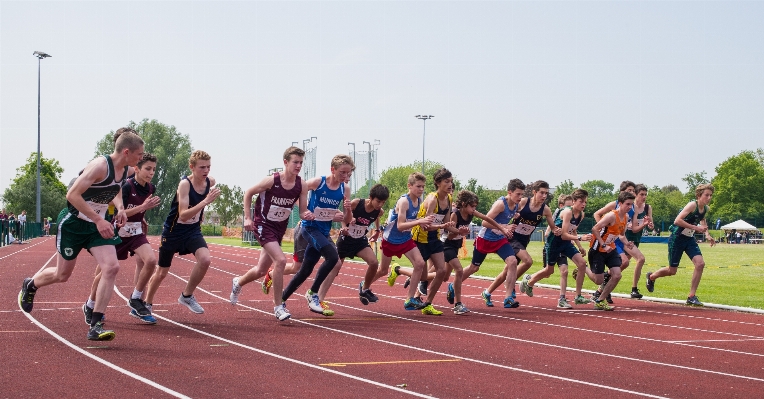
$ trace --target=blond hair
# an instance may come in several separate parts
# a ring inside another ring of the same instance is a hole
[[[706,184],[702,184],[697,186],[695,190],[695,194],[696,198],[700,198],[705,190],[710,190],[713,194],[715,189],[713,185],[709,183]]]
[[[408,180],[408,184],[411,185],[415,184],[417,180],[418,181],[426,182],[426,178],[422,173],[418,172],[414,172],[409,175]]]
[[[211,157],[207,152],[200,150],[195,150],[191,155],[189,159],[189,164],[193,166],[195,166],[197,161],[202,160],[210,161]]]
[[[350,156],[342,154],[333,157],[331,163],[331,167],[336,169],[337,168],[341,166],[346,164],[350,166],[353,171],[355,170],[355,166],[353,160]]]

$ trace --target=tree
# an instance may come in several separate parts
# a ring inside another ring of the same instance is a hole
[[[715,191],[711,206],[714,215],[727,220],[734,220],[740,218],[759,216],[764,208],[764,169],[757,159],[755,153],[751,151],[744,151],[739,154],[729,158],[716,167],[716,175],[713,180]]]
[[[755,156],[758,162],[764,167],[764,149],[760,148],[758,148],[755,152]]]
[[[617,195],[614,193],[615,188],[614,184],[606,182],[602,180],[591,180],[581,184],[581,188],[587,191],[588,193],[587,205],[584,212],[588,215],[593,215],[598,210],[606,205],[610,202],[616,199]]]
[[[17,174],[12,183],[5,191],[2,198],[8,212],[19,214],[23,209],[27,211],[29,221],[36,220],[36,186],[37,156],[35,151],[28,158],[26,163],[17,169]],[[58,161],[52,158],[48,159],[41,154],[40,160],[41,164],[40,170],[41,184],[41,217],[51,217],[55,218],[66,205],[66,197],[67,187],[60,180],[63,170]]]
[[[680,191],[680,189],[676,186],[672,184],[670,184],[661,188],[659,190],[665,194],[667,194],[674,191]],[[652,189],[654,190],[658,187],[656,186]]]
[[[400,196],[406,193],[408,190],[407,184],[409,175],[414,172],[421,172],[422,162],[416,162],[408,165],[400,165],[388,168],[381,173],[379,183],[385,185],[390,191],[390,199],[384,209],[392,208]],[[425,176],[427,177],[425,189],[425,194],[435,191],[435,186],[432,178],[436,170],[443,168],[443,165],[437,162],[427,161],[425,164]],[[460,182],[454,178],[455,191],[461,186]]]
[[[685,198],[688,202],[695,199],[695,194],[694,196],[695,189],[698,185],[710,183],[705,171],[702,171],[698,173],[690,173],[686,175],[682,179],[687,185],[689,191],[685,194]]]
[[[181,177],[189,173],[188,160],[192,151],[191,141],[188,136],[177,131],[175,127],[166,125],[155,120],[144,119],[138,124],[132,121],[127,125],[137,131],[145,143],[145,151],[151,153],[157,157],[157,168],[152,182],[157,186],[156,195],[162,199],[162,205],[146,213],[146,219],[151,225],[162,224],[168,214]],[[101,138],[97,145],[95,155],[111,154],[114,148],[113,131]]]
[[[221,226],[228,226],[232,223],[237,221],[242,216],[243,208],[243,191],[240,187],[235,185],[232,187],[218,182],[217,186],[220,190],[220,196],[211,204],[212,209],[217,213]]]
[[[573,193],[574,192],[576,188],[574,184],[571,180],[567,179],[561,183],[556,187],[555,192],[555,197],[559,197],[559,195],[566,194],[564,195],[569,195]],[[556,205],[556,198],[555,199],[555,207]]]
[[[653,217],[656,228],[661,228],[663,231],[671,225],[678,214],[687,202],[684,196],[676,186],[670,185],[662,188],[655,186],[648,190],[648,196],[646,202],[652,207]]]
[[[505,191],[487,189],[482,186],[477,184],[477,180],[471,177],[464,189],[472,192],[477,195],[479,202],[476,210],[483,214],[487,214],[493,204],[501,195],[505,194]],[[473,217],[473,222],[480,225],[481,220]]]

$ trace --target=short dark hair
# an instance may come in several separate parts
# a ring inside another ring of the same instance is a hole
[[[634,200],[636,196],[632,193],[626,191],[622,191],[618,196],[618,200],[617,198],[618,203],[623,203],[628,200]]]
[[[637,184],[635,188],[635,191],[637,194],[643,191],[648,192],[648,189],[646,185],[642,184]]]
[[[291,146],[284,151],[283,158],[284,160],[289,161],[291,160],[291,155],[295,155],[299,156],[304,157],[305,153],[305,151],[304,150],[300,148],[295,146]]]
[[[636,189],[636,184],[631,181],[624,181],[620,184],[619,191],[621,192],[626,191],[628,187],[632,187]]]
[[[579,199],[586,199],[588,196],[588,191],[587,191],[583,189],[576,189],[571,195],[571,197],[573,201],[577,201]]]
[[[380,184],[376,184],[370,189],[369,196],[370,198],[385,201],[389,198],[389,189],[385,186]]]
[[[114,134],[113,141],[114,139],[114,143],[116,143],[118,138],[123,134],[123,133],[128,132],[138,135],[138,132],[133,129],[134,128],[126,127],[122,127],[124,128],[119,128]]]
[[[536,192],[540,190],[538,189],[544,188],[549,189],[549,184],[546,182],[542,180],[537,180],[531,185],[532,191]]]
[[[147,153],[144,153],[143,157],[137,164],[138,169],[140,169],[144,163],[148,162],[152,162],[156,163],[158,158],[154,155],[150,153],[146,152]]]
[[[455,201],[454,202],[457,208],[461,208],[469,205],[473,205],[477,206],[479,202],[478,196],[472,192],[468,190],[463,190],[458,193]]]
[[[436,171],[433,176],[433,179],[436,185],[440,183],[443,180],[452,177],[452,173],[447,169],[445,168],[441,168]]]
[[[526,187],[524,183],[519,179],[513,179],[508,183],[507,190],[508,192],[512,192],[518,189],[525,190]]]

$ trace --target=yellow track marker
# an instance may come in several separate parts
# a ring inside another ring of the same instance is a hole
[[[442,359],[438,360],[409,360],[376,362],[368,362],[346,363],[334,363],[320,364],[320,366],[335,367],[344,367],[350,365],[370,365],[393,364],[420,363],[425,363],[448,362],[459,362],[461,359]]]

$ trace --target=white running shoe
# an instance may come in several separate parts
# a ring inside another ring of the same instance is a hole
[[[282,305],[276,306],[274,308],[274,312],[276,317],[279,321],[283,321],[288,319],[292,316],[286,308],[284,303],[280,304]]]
[[[238,283],[239,279],[238,277],[234,277],[232,281],[232,290],[230,296],[230,303],[235,306],[238,302],[238,297],[241,292],[242,288]]]
[[[323,314],[324,310],[320,303],[318,295],[310,290],[308,290],[305,295],[307,302],[308,300],[308,305],[311,311],[315,313]]]
[[[201,307],[193,295],[187,298],[181,293],[178,299],[179,303],[186,306],[190,310],[195,313],[200,314],[204,313],[204,309]]]

